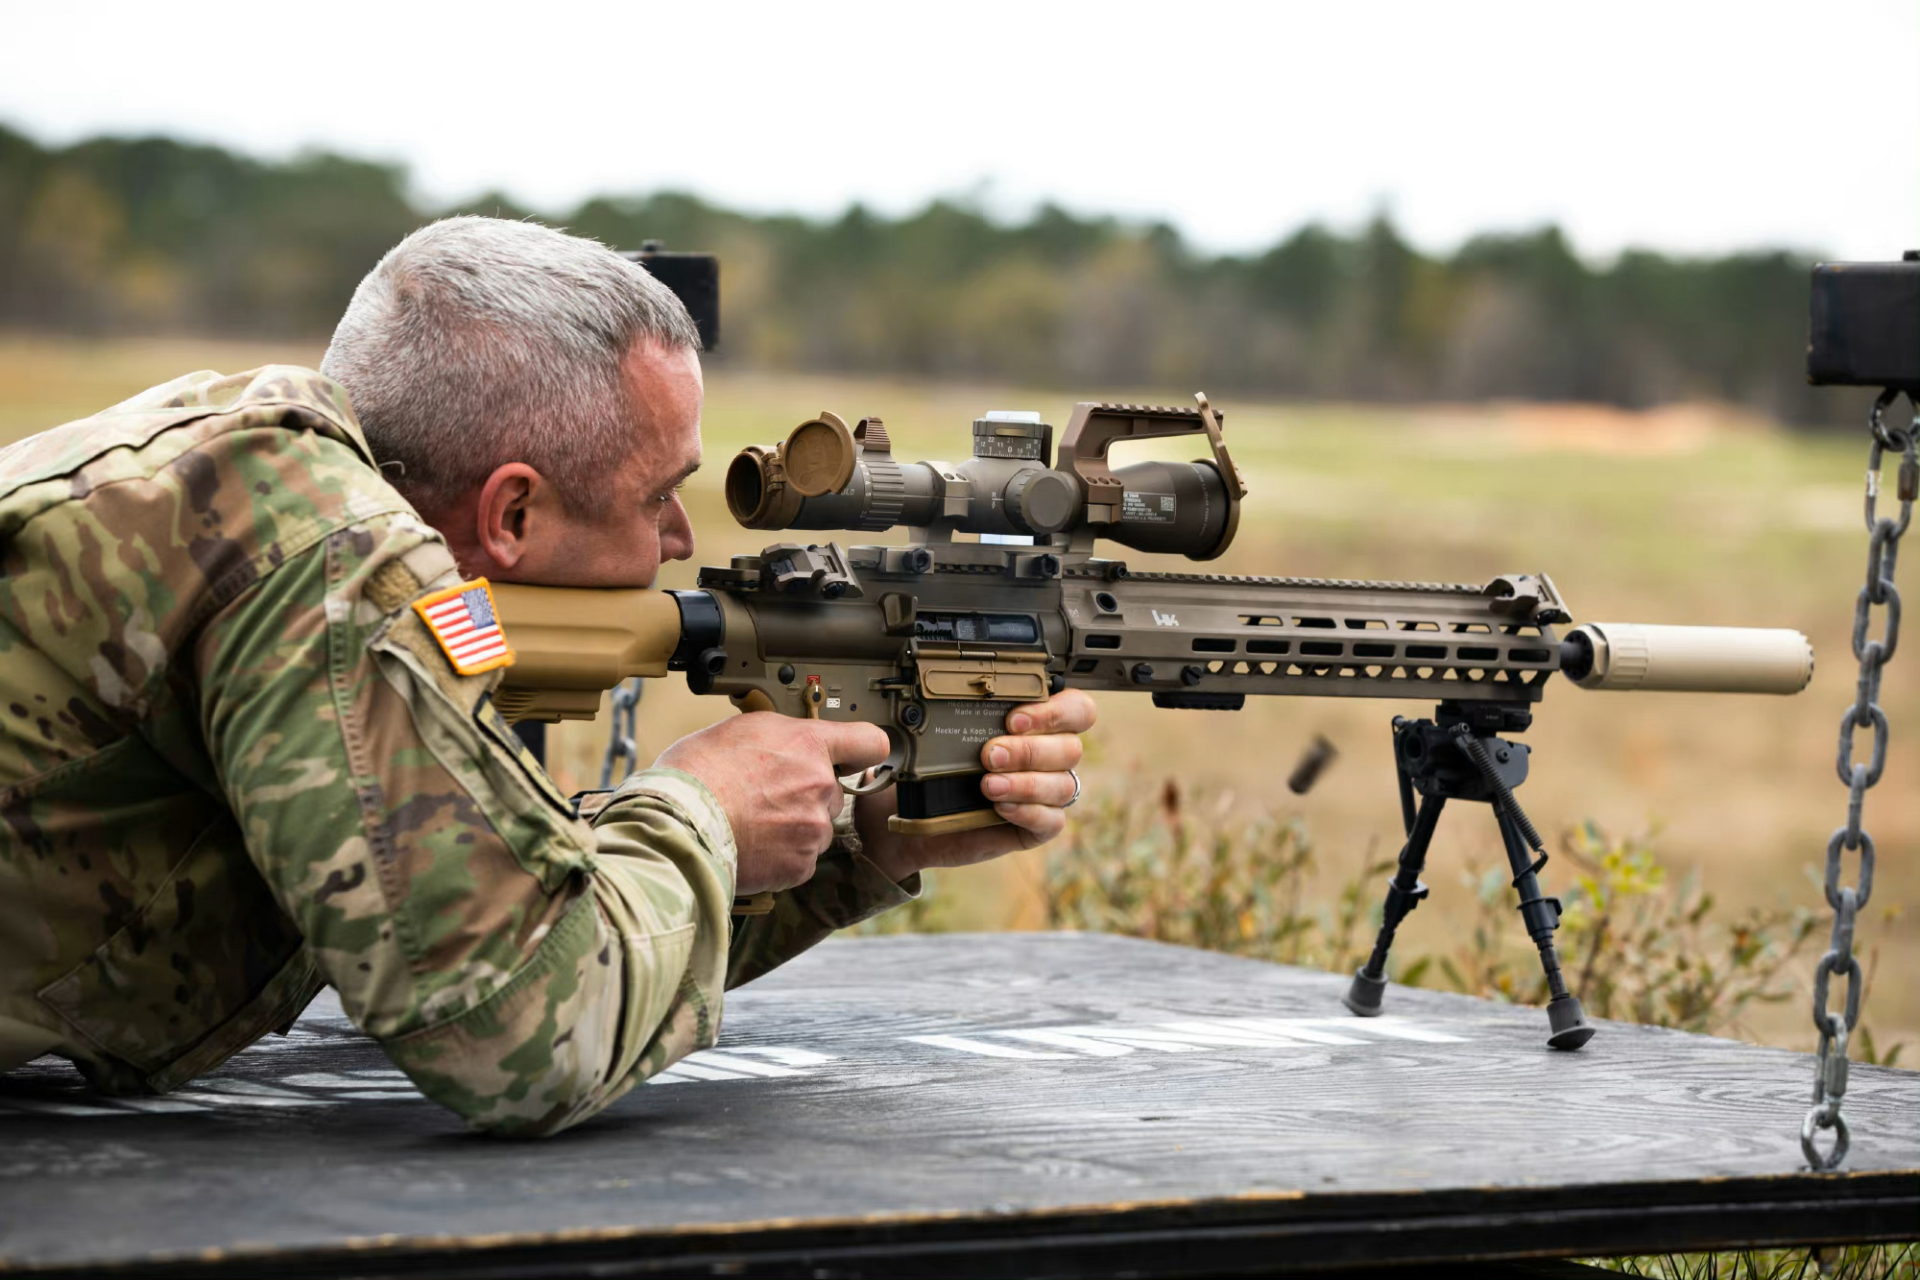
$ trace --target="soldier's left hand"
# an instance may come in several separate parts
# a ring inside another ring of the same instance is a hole
[[[1008,715],[1007,733],[988,742],[980,755],[987,774],[981,788],[1007,824],[933,837],[909,837],[886,831],[886,818],[896,810],[894,789],[861,798],[856,808],[856,823],[866,847],[866,856],[897,882],[922,869],[967,865],[1048,842],[1064,830],[1066,809],[1079,789],[1072,773],[1082,758],[1080,735],[1092,728],[1098,715],[1094,700],[1082,690],[1067,690],[1039,703],[1021,705]]]

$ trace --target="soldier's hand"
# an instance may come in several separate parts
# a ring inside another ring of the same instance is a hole
[[[685,771],[705,784],[728,814],[737,848],[736,895],[786,889],[811,879],[817,857],[833,839],[832,824],[844,805],[838,779],[881,763],[891,751],[886,734],[874,725],[796,719],[769,712],[743,714],[681,739],[660,756],[657,766]]]
[[[1065,824],[1065,808],[1077,793],[1072,771],[1083,757],[1079,735],[1091,729],[1098,715],[1094,700],[1082,690],[1067,690],[1044,701],[1020,706],[1008,716],[1008,733],[987,742],[980,757],[988,773],[981,788],[1008,824],[932,837],[907,837],[886,830],[886,818],[896,810],[894,790],[861,797],[856,807],[856,824],[866,848],[866,856],[897,882],[922,869],[966,865],[1045,843],[1060,834]]]

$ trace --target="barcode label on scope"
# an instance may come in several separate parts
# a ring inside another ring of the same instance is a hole
[[[1176,499],[1173,494],[1124,491],[1121,516],[1123,522],[1171,523],[1176,517]]]

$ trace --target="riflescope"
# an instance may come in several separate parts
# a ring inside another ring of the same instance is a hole
[[[875,533],[906,525],[918,540],[947,541],[953,533],[1028,537],[1076,549],[1098,536],[1144,552],[1181,554],[1198,561],[1215,558],[1231,545],[1245,488],[1219,434],[1219,418],[1202,399],[1200,412],[1133,405],[1080,405],[1062,440],[1058,467],[1052,465],[1052,428],[1029,412],[991,411],[973,423],[972,456],[961,462],[896,460],[881,419],[868,417],[852,428],[827,411],[801,424],[778,446],[748,446],[729,465],[724,488],[730,511],[743,526],[760,529],[830,529]],[[1117,441],[1196,434],[1205,430],[1214,456],[1187,463],[1146,461],[1112,469],[1106,451]]]

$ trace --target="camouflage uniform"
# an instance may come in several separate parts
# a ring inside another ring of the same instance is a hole
[[[730,934],[735,852],[727,817],[697,779],[668,769],[638,772],[582,821],[492,708],[498,674],[459,676],[409,602],[458,578],[442,541],[379,476],[341,390],[306,369],[271,367],[229,378],[197,373],[0,453],[0,1071],[48,1051],[70,1058],[108,1092],[167,1091],[293,1019],[324,983],[426,1094],[486,1129],[550,1133],[593,1114],[645,1077],[716,1038],[724,987],[765,971],[832,931],[909,896],[864,859],[844,832],[812,880]]]

